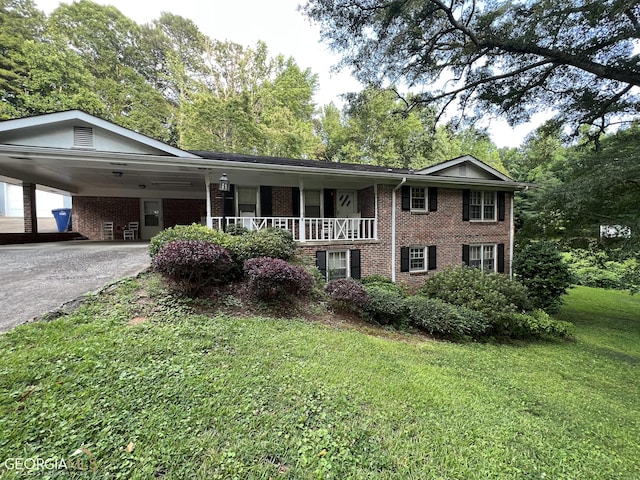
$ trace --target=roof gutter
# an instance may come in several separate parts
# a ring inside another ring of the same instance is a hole
[[[392,261],[391,278],[394,283],[396,282],[396,202],[396,194],[399,189],[406,183],[407,179],[406,177],[403,177],[401,182],[393,189],[392,194],[392,201],[391,224],[391,251]]]

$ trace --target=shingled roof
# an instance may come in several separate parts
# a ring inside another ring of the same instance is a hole
[[[193,154],[209,160],[231,161],[235,162],[298,167],[321,168],[329,170],[335,170],[400,174],[408,174],[415,173],[414,170],[406,169],[377,166],[364,164],[342,163],[325,161],[261,156],[215,152],[203,151],[189,151]]]

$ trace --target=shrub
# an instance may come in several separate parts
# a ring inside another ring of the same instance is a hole
[[[217,244],[224,247],[224,243],[225,234],[202,225],[196,224],[190,225],[178,225],[166,229],[160,232],[151,239],[149,247],[149,251],[151,258],[155,257],[162,246],[172,241],[185,240],[199,240]]]
[[[400,327],[406,321],[406,310],[403,297],[398,288],[393,284],[382,288],[379,284],[365,286],[365,290],[369,298],[369,302],[364,309],[365,316],[371,320],[382,325],[392,324]]]
[[[640,291],[640,262],[637,258],[637,253],[618,250],[604,250],[596,245],[592,245],[587,249],[574,249],[566,256],[576,283],[582,285],[599,288],[628,290],[633,294]]]
[[[313,276],[302,267],[292,265],[281,259],[265,257],[248,259],[244,264],[244,270],[248,276],[248,285],[250,293],[258,299],[268,301],[303,296],[310,292],[314,283]]]
[[[489,327],[489,323],[485,316],[478,312],[467,308],[449,304],[440,300],[418,296],[413,296],[405,299],[410,324],[423,329],[432,334],[454,337],[477,337],[484,333]]]
[[[501,323],[503,330],[501,334],[514,338],[526,338],[548,336],[566,338],[566,339],[573,338],[574,332],[574,327],[572,323],[553,319],[544,310],[535,310],[529,314],[513,313],[505,314]]]
[[[230,235],[235,236],[241,236],[249,232],[249,230],[241,224],[237,223],[238,224],[231,224],[226,226],[225,232]]]
[[[390,284],[394,284],[391,278],[387,276],[381,275],[371,275],[362,278],[358,281],[364,285],[377,284],[383,284],[385,283]]]
[[[154,269],[159,272],[166,278],[173,282],[179,292],[186,295],[195,296],[201,293],[207,286],[224,281],[233,264],[229,253],[219,246],[205,241],[197,240],[179,240],[167,243],[162,246],[153,258],[152,263]]]
[[[542,309],[551,313],[559,311],[562,301],[562,297],[571,286],[573,281],[569,266],[564,261],[561,254],[552,243],[542,241],[529,244],[519,249],[513,260],[513,267],[519,281],[523,283],[528,289],[530,298],[536,308]]]
[[[451,267],[428,278],[420,290],[421,294],[430,298],[435,298],[451,304],[475,310],[483,314],[492,324],[499,325],[502,313],[507,313],[528,311],[532,309],[532,305],[528,297],[527,289],[520,283],[500,274],[487,273],[479,269],[462,266],[463,267]]]
[[[281,229],[270,228],[258,231],[250,231],[240,236],[229,236],[227,243],[229,249],[239,265],[243,265],[245,261],[254,258],[266,257],[287,260],[293,256],[296,245],[290,232]]]
[[[337,309],[347,311],[355,311],[359,312],[366,308],[370,301],[369,297],[363,286],[353,279],[348,278],[346,279],[338,279],[330,281],[327,285],[325,289],[333,304]]]

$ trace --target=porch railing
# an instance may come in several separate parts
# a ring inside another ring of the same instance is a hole
[[[302,242],[332,242],[350,240],[375,240],[377,236],[377,224],[375,218],[312,218],[286,217],[224,217],[225,225],[240,225],[250,230],[261,230],[267,228],[280,228],[288,231],[292,234],[295,241]],[[213,217],[213,228],[221,230],[223,222],[223,217]]]

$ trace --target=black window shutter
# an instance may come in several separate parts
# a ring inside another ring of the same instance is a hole
[[[235,186],[230,184],[230,190],[226,192],[222,192],[224,200],[224,216],[235,216],[235,205],[234,196]]]
[[[316,266],[319,270],[323,277],[326,278],[327,270],[327,252],[325,251],[316,251]]]
[[[429,187],[428,191],[429,199],[429,211],[433,211],[431,212],[437,211],[438,207],[438,188],[436,187]]]
[[[466,189],[464,190],[463,191],[463,211],[462,218],[463,216],[463,221],[469,221],[470,219],[470,190]]]
[[[292,190],[292,216],[297,217],[301,216],[300,215],[300,191],[299,187],[292,187],[291,192]]]
[[[498,211],[498,220],[500,221],[504,221],[505,219],[506,203],[506,196],[504,191],[498,191],[497,193]]]
[[[428,249],[428,270],[433,270],[437,268],[436,246],[429,246]]]
[[[403,211],[409,211],[411,207],[411,201],[410,197],[411,187],[404,185],[401,189],[401,196],[402,198],[401,203],[401,207]]]
[[[350,251],[350,266],[351,278],[356,279],[361,279],[361,252],[359,249],[355,249]]]
[[[272,186],[260,186],[260,215],[264,217],[269,217],[273,215]]]
[[[470,260],[470,246],[468,245],[463,245],[462,248],[462,255],[463,263],[468,266],[469,266]]]
[[[409,267],[409,247],[401,247],[401,272],[409,272],[410,268]]]
[[[334,200],[336,191],[333,189],[324,189],[323,193],[324,195],[324,218],[335,218],[335,213]]]
[[[505,244],[498,244],[497,247],[497,271],[500,273],[504,273],[505,269]]]

